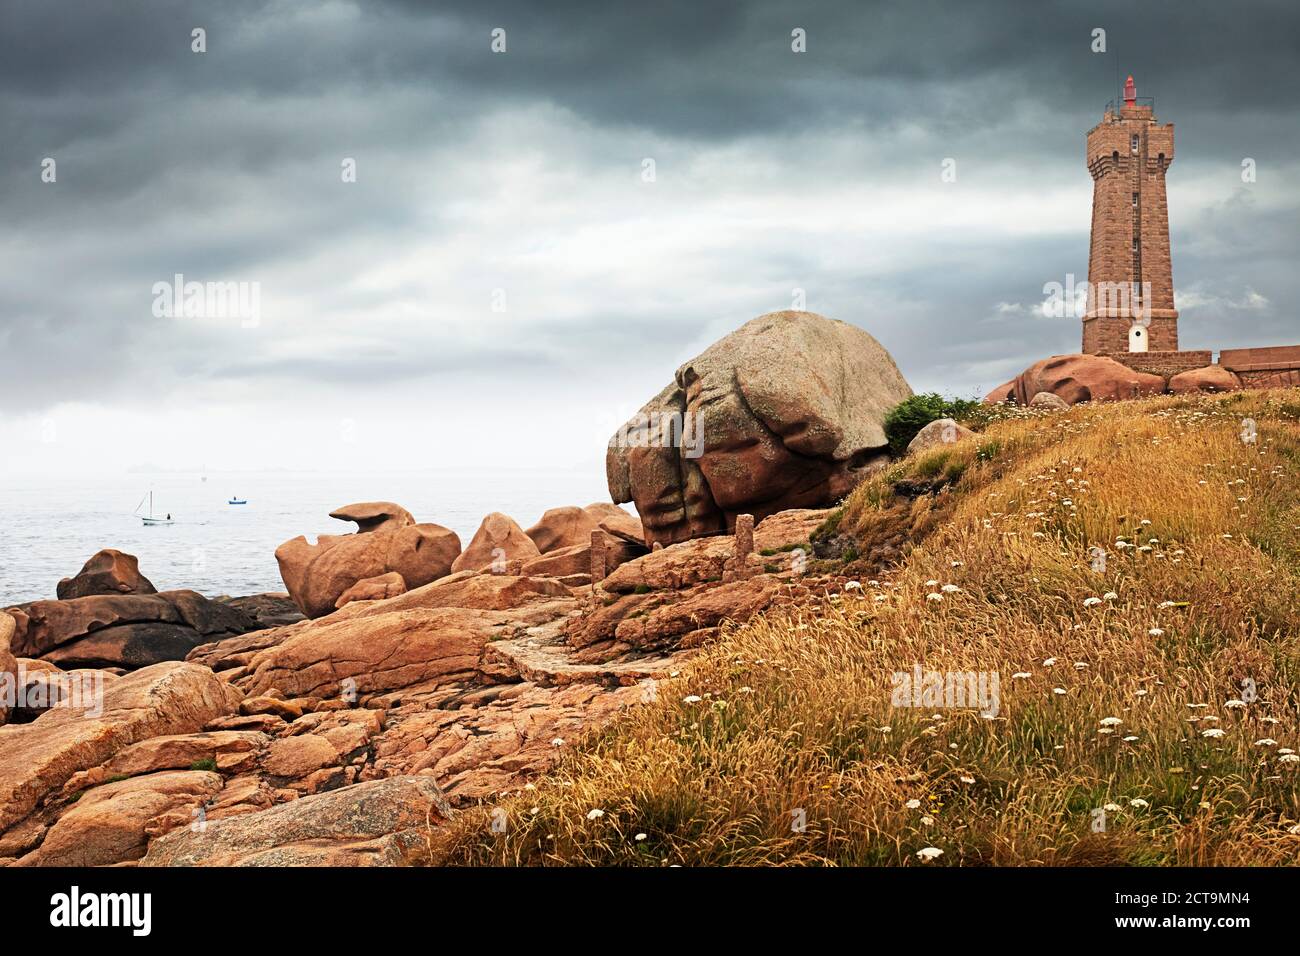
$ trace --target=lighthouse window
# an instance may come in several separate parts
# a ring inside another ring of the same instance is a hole
[[[1139,137],[1136,133],[1131,136],[1131,150],[1134,154],[1138,152],[1139,144]]]
[[[1139,194],[1135,192],[1132,195],[1132,205],[1135,209],[1138,205],[1139,201]]]
[[[1132,242],[1132,248],[1133,252],[1138,252],[1138,240],[1134,239]]]

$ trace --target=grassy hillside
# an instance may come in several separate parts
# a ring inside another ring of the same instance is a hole
[[[492,833],[489,807],[467,812],[438,839],[432,863],[690,865],[1281,864],[1300,858],[1300,759],[1300,657],[1300,392],[1278,391],[1183,399],[1168,396],[1053,414],[1006,413],[969,442],[900,463],[857,490],[822,533],[856,539],[858,581],[824,602],[731,629],[676,679],[659,684],[659,699],[573,749],[554,776],[503,802],[508,832]],[[892,674],[922,670],[998,673],[1000,702],[991,720],[972,709],[892,706]],[[1105,571],[1093,570],[1093,547],[1106,549]],[[1255,421],[1256,442],[1242,441],[1244,419]],[[943,851],[927,864],[916,855],[926,847]]]

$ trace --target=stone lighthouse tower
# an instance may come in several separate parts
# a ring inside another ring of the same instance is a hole
[[[1108,103],[1101,123],[1087,133],[1086,162],[1094,183],[1089,264],[1089,298],[1083,322],[1083,353],[1104,354],[1178,350],[1177,312],[1174,308],[1165,179],[1165,172],[1174,157],[1174,125],[1157,123],[1152,98],[1137,98],[1133,77],[1127,77],[1122,104]]]

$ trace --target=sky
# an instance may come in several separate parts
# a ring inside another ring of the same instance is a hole
[[[1299,343],[1300,7],[1293,3],[733,2],[272,2],[3,0],[0,21],[0,475],[119,473],[144,467],[221,470],[603,469],[604,441],[692,356],[750,318],[794,305],[865,328],[893,355],[914,390],[980,396],[1041,357],[1079,349],[1079,320],[1043,316],[1044,284],[1086,279],[1091,190],[1083,139],[1127,73],[1176,131],[1176,158],[1168,176],[1174,281],[1185,349]],[[185,283],[243,283],[245,309],[208,303],[196,316],[159,306],[178,274]]]

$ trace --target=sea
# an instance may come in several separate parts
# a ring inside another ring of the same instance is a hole
[[[0,476],[0,607],[55,597],[58,580],[76,574],[88,558],[102,548],[114,548],[137,556],[141,572],[160,590],[190,588],[211,597],[285,590],[273,554],[278,545],[298,535],[354,533],[355,524],[330,518],[328,513],[348,503],[379,500],[399,503],[419,520],[450,527],[467,545],[486,513],[504,511],[527,529],[547,508],[610,500],[600,472],[497,472],[428,472],[399,474],[254,472],[199,474],[123,474],[95,479]],[[152,491],[154,516],[172,515],[172,525],[145,526],[138,515],[148,514],[148,492]],[[231,498],[246,500],[247,505],[228,504]]]

